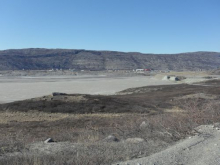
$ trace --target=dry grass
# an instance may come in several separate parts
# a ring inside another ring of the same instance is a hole
[[[169,134],[174,137],[179,138],[185,137],[187,135],[191,134],[195,127],[199,126],[200,125],[204,125],[213,124],[217,122],[220,122],[220,111],[219,109],[220,105],[218,101],[214,100],[205,100],[201,105],[201,101],[198,100],[200,99],[188,99],[178,103],[181,105],[179,106],[183,108],[179,111],[176,111],[179,113],[173,112],[175,113],[166,113],[159,115],[151,116],[150,121],[150,123],[154,125],[154,127],[157,127],[156,130],[162,130],[162,132]]]
[[[173,108],[167,109],[162,110],[166,113],[181,113],[186,112],[184,110],[179,107],[175,106]]]
[[[53,113],[50,114],[48,113],[34,111],[30,111],[26,113],[24,112],[13,112],[8,111],[4,112],[0,112],[0,123],[3,124],[11,122],[19,122],[36,121],[54,121],[59,120],[65,118],[69,116],[69,114]]]
[[[92,144],[84,144],[82,145],[77,147],[76,151],[62,153],[61,151],[59,154],[49,155],[35,155],[23,154],[19,156],[14,157],[10,157],[10,159],[4,159],[0,161],[5,165],[33,165],[64,165],[62,164],[69,165],[106,165],[111,164],[116,161],[132,159],[133,158],[138,158],[139,156],[143,156],[143,154],[149,150],[149,146],[147,146],[147,143],[136,144],[114,143],[96,143]]]
[[[4,111],[6,112],[0,112],[0,124],[4,124],[12,122],[19,122],[44,121],[55,121],[63,119],[68,118],[78,119],[86,117],[97,117],[106,118],[119,117],[125,115],[126,115],[126,113],[124,114],[87,114],[77,114],[59,113],[48,113],[36,111],[21,112],[15,111],[17,112],[8,111]]]
[[[39,125],[34,125],[35,129],[35,132],[29,132],[30,135],[34,133],[35,135],[39,134],[43,137],[52,137],[57,141],[68,141],[77,146],[74,152],[60,150],[56,155],[52,153],[48,155],[36,154],[21,154],[20,156],[16,156],[0,160],[0,163],[7,164],[24,164],[22,165],[34,164],[38,165],[45,164],[68,164],[75,165],[110,164],[114,162],[146,156],[159,151],[172,144],[178,140],[192,134],[193,129],[199,125],[204,124],[212,124],[220,121],[219,103],[215,100],[204,101],[202,105],[200,99],[186,99],[179,102],[181,108],[181,112],[174,107],[175,111],[171,111],[161,114],[152,115],[146,114],[83,114],[79,115],[59,114],[53,114],[54,120],[49,119],[44,124],[45,132],[42,127],[39,131]],[[5,136],[5,138],[1,138],[0,149],[1,147],[1,154],[17,151],[24,151],[24,148],[28,148],[29,143],[40,141],[40,138],[35,139],[24,132],[25,128],[21,132],[17,131],[12,135]],[[145,139],[145,142],[136,144],[123,142],[128,138],[133,138],[137,137]],[[102,140],[110,134],[116,136],[121,142],[103,142]],[[140,127],[140,125],[144,120],[146,123],[146,127]],[[39,113],[43,114],[47,117],[47,113]],[[23,119],[19,121],[22,123]],[[28,140],[29,137],[32,140]],[[41,119],[39,122],[42,123]]]

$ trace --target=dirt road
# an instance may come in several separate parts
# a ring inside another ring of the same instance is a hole
[[[134,160],[120,163],[116,163],[119,165],[174,165],[220,165],[220,132],[219,128],[218,128],[211,125],[207,126],[201,126],[196,129],[198,132],[197,136],[190,137],[165,150],[147,157]]]

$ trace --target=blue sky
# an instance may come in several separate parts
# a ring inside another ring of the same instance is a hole
[[[15,48],[61,48],[78,49],[101,50],[110,50],[130,52],[157,53],[171,53],[201,51],[216,51],[220,52],[220,0],[0,0],[0,50]]]

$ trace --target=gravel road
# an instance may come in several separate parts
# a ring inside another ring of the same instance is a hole
[[[199,133],[196,135],[192,137],[188,137],[188,138],[169,148],[165,150],[147,157],[125,162],[117,163],[117,165],[220,165],[220,132],[219,128],[210,125],[208,126],[201,126],[196,129]]]

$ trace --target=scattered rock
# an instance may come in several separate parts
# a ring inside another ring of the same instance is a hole
[[[169,78],[171,79],[169,80],[174,81],[179,81],[179,78],[174,76]]]
[[[44,143],[51,143],[55,141],[51,138],[49,138],[45,140]]]
[[[110,135],[103,140],[105,142],[118,142],[120,140],[113,135]]]
[[[182,76],[168,75],[166,76],[164,76],[162,80],[166,80],[175,81],[180,81],[186,79],[186,77]]]
[[[126,139],[126,142],[131,143],[140,143],[146,141],[144,139],[140,138],[130,138]]]
[[[140,128],[143,129],[148,127],[149,123],[148,123],[145,121],[144,121],[140,124]]]
[[[170,76],[164,76],[162,80],[169,80],[170,78]]]
[[[218,122],[219,123],[215,123],[213,127],[218,128],[220,128],[220,123]]]

